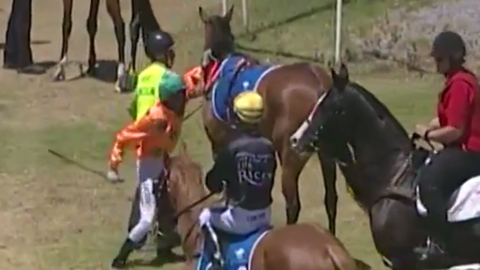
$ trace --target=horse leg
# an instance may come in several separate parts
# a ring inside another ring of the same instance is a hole
[[[120,5],[119,0],[107,0],[106,5],[107,11],[114,25],[114,30],[117,43],[118,66],[117,67],[117,78],[116,88],[117,92],[120,92],[118,80],[120,78],[124,75],[126,70],[125,65],[125,25],[124,21],[122,17]]]
[[[301,204],[299,196],[299,189],[298,184],[299,176],[308,159],[303,160],[297,157],[297,155],[290,149],[288,140],[286,140],[282,146],[281,152],[279,150],[279,155],[281,163],[282,169],[282,174],[281,178],[282,186],[282,192],[284,197],[286,201],[286,209],[287,223],[288,225],[297,223],[301,209]]]
[[[89,50],[88,65],[86,73],[92,75],[95,73],[96,56],[95,43],[95,38],[98,28],[98,24],[97,20],[98,18],[99,0],[91,0],[89,13],[86,24],[88,34],[89,38]]]
[[[328,218],[329,230],[334,236],[336,233],[336,222],[338,202],[338,196],[336,186],[337,175],[336,172],[336,164],[334,160],[323,151],[319,150],[317,153],[318,158],[321,166],[323,178],[325,195],[324,196],[324,203]]]
[[[130,61],[128,67],[128,69],[132,71],[136,71],[136,57],[138,45],[138,43],[140,36],[140,31],[141,27],[140,20],[140,12],[138,4],[139,0],[131,0],[131,4],[132,10],[131,19],[129,24],[130,32],[130,40],[131,44],[130,55]]]
[[[67,63],[68,59],[69,39],[71,35],[72,29],[72,4],[73,0],[63,0],[63,8],[62,31],[62,44],[59,63],[58,63],[56,71],[54,75],[54,80],[58,81],[65,80],[65,64]]]

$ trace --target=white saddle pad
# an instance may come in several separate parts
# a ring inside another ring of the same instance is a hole
[[[480,176],[477,176],[470,179],[466,182],[458,189],[453,194],[449,203],[448,218],[449,222],[458,222],[480,217]],[[417,198],[416,202],[418,213],[422,216],[426,216],[428,212],[423,204],[419,195],[418,186],[416,190],[417,194]]]

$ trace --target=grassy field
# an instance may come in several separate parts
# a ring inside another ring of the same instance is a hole
[[[134,186],[132,159],[126,161],[121,171],[129,181],[121,185],[110,185],[95,175],[65,163],[48,153],[46,149],[53,149],[98,170],[106,170],[106,160],[114,132],[128,120],[125,109],[130,97],[113,94],[113,85],[91,79],[55,84],[42,77],[24,77],[9,71],[0,71],[2,86],[0,133],[0,180],[2,184],[0,199],[0,269],[34,270],[61,269],[106,269],[124,236],[126,218],[129,211],[129,200]],[[263,59],[268,58],[273,61],[287,60],[277,55],[279,51],[311,57],[316,49],[325,50],[331,47],[332,0],[300,0],[294,5],[288,0],[263,0],[251,1],[252,31],[257,34],[257,40],[253,42],[241,37],[238,42],[247,47],[274,51],[274,53],[258,54]],[[408,127],[431,117],[438,79],[426,77],[421,80],[398,71],[391,74],[351,76],[378,95]],[[180,4],[172,0],[159,0],[154,10],[164,27],[176,33],[178,41],[177,70],[183,70],[197,63],[201,52],[202,33],[195,7],[200,4],[219,11],[218,3],[211,0],[197,0]],[[341,193],[338,235],[352,253],[379,270],[382,266],[372,244],[365,216],[346,194]],[[59,48],[59,34],[51,30],[52,26],[60,28],[61,13],[56,0],[44,0],[46,5],[35,5],[33,40],[49,40],[48,44],[34,47],[36,59],[42,61],[56,59]],[[312,160],[302,174],[301,187],[303,209],[300,219],[304,221],[326,221],[322,203],[323,193],[318,161]],[[198,113],[186,123],[183,135],[194,158],[206,168],[211,165],[209,148]],[[396,1],[351,0],[346,6],[347,23],[359,27],[368,27],[367,19],[378,15]],[[85,60],[86,45],[83,19],[89,10],[85,2],[75,6],[71,59]],[[102,12],[97,42],[99,57],[115,60],[113,32],[107,15]],[[275,193],[275,222],[280,225],[284,220],[284,203],[277,186]],[[148,269],[142,263],[154,254],[136,254],[140,265],[134,269]],[[163,266],[167,270],[179,269],[182,264]],[[6,16],[1,16],[0,25],[6,26]],[[0,3],[0,9],[8,10],[7,3]],[[130,13],[126,3],[123,7],[125,15]],[[56,9],[55,16],[50,16],[52,7]],[[344,183],[339,180],[340,190],[344,190]],[[241,27],[236,27],[237,33],[241,34]]]

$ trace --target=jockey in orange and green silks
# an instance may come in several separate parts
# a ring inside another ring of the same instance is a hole
[[[155,220],[157,204],[154,192],[156,183],[163,181],[162,177],[166,171],[165,164],[166,160],[177,144],[182,125],[181,113],[179,108],[184,108],[186,91],[182,76],[170,70],[174,60],[173,39],[169,33],[162,31],[149,33],[146,48],[151,64],[139,73],[136,83],[135,96],[128,110],[134,121],[117,133],[115,141],[111,151],[107,176],[108,180],[112,182],[120,181],[118,167],[122,161],[125,150],[132,148],[136,149],[137,159],[136,177],[138,182],[137,189],[138,195],[133,202],[140,213],[138,220],[134,220],[134,224],[129,224],[129,234],[112,263],[112,268],[122,268],[125,264],[128,257],[133,250],[142,246],[145,242],[148,232]],[[165,252],[171,252],[169,244],[172,240],[174,227],[169,224],[159,224],[160,229],[164,234],[163,240],[160,244],[165,245]]]

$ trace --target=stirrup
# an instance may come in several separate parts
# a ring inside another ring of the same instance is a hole
[[[215,250],[212,255],[214,260],[219,264],[219,267],[223,268],[224,265],[223,258],[222,258],[220,246],[217,234],[215,232],[209,222],[203,226],[207,229],[207,230],[210,236],[210,239],[214,245],[215,249]]]

